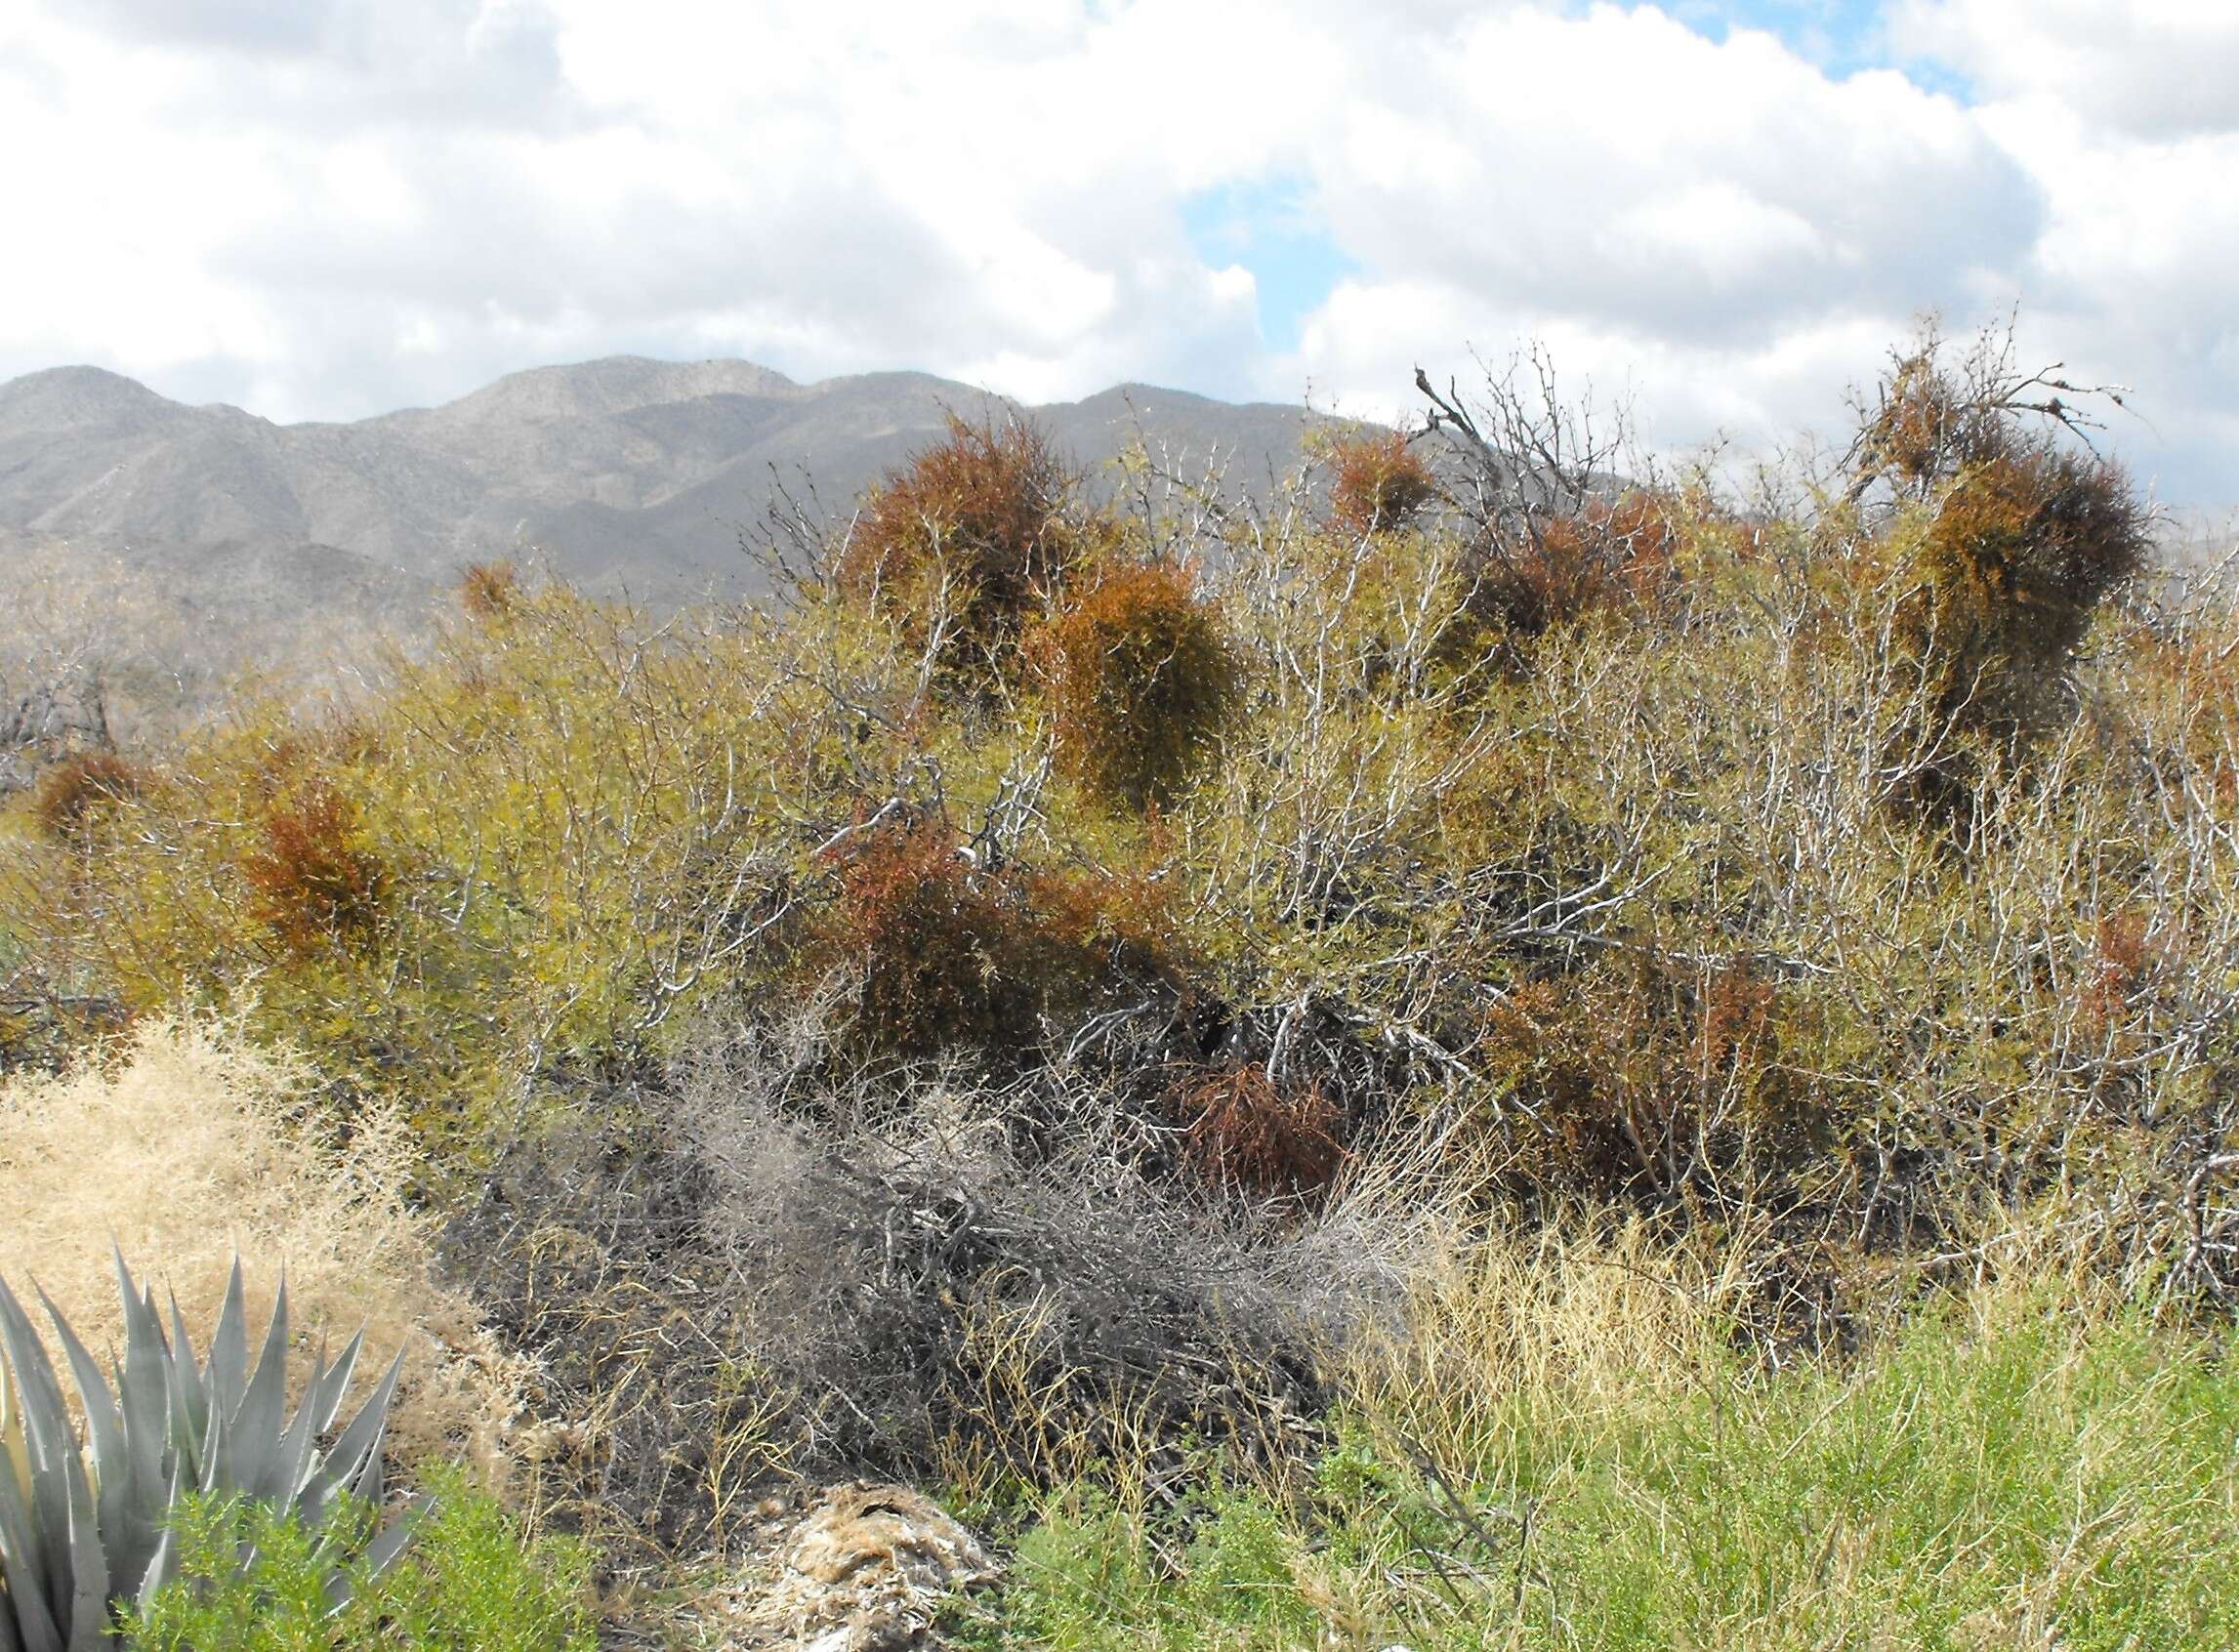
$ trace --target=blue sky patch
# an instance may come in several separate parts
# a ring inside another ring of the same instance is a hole
[[[1238,264],[1251,271],[1257,284],[1260,333],[1266,347],[1284,352],[1298,348],[1304,319],[1327,298],[1339,280],[1358,268],[1329,237],[1293,181],[1277,181],[1223,186],[1187,196],[1182,204],[1184,226],[1199,259],[1214,268]]]
[[[1667,0],[1664,10],[1711,39],[1722,40],[1732,28],[1755,28],[1777,36],[1795,53],[1839,77],[1864,67],[1884,66],[1880,0]]]
[[[1885,0],[1662,0],[1661,9],[1708,38],[1721,41],[1734,28],[1757,29],[1776,36],[1793,52],[1838,80],[1864,69],[1896,68],[1925,90],[1948,95],[1965,103],[1973,101],[1967,79],[1938,64],[1900,60],[1890,52],[1884,23]]]

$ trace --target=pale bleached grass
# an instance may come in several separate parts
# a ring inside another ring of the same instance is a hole
[[[362,1325],[368,1338],[360,1382],[369,1382],[401,1347],[405,1374],[393,1419],[391,1456],[403,1465],[460,1456],[485,1478],[502,1477],[502,1435],[518,1406],[521,1375],[481,1331],[473,1302],[437,1279],[429,1221],[405,1204],[411,1150],[402,1123],[376,1107],[352,1118],[345,1145],[322,1139],[308,1106],[308,1072],[298,1061],[229,1035],[223,1026],[165,1020],[144,1025],[124,1045],[59,1077],[19,1074],[0,1084],[0,1274],[26,1300],[34,1285],[46,1291],[96,1351],[113,1344],[120,1325],[111,1256],[112,1238],[136,1275],[175,1294],[198,1346],[204,1345],[236,1253],[245,1268],[253,1338],[261,1335],[284,1268],[299,1345],[339,1344]]]

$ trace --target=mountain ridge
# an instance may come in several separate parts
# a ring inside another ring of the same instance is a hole
[[[1234,402],[1137,384],[1116,385],[1078,401],[1026,405],[960,382],[903,369],[801,382],[753,361],[619,355],[520,370],[435,407],[401,408],[357,420],[277,423],[226,403],[187,404],[98,365],[62,364],[0,383],[0,530],[20,540],[72,545],[191,585],[199,559],[258,568],[267,578],[266,608],[315,610],[338,553],[374,571],[352,589],[373,601],[386,569],[399,600],[419,598],[467,562],[527,552],[590,589],[668,604],[697,594],[744,595],[752,572],[736,551],[737,525],[759,519],[777,480],[809,476],[833,511],[943,432],[946,417],[1025,416],[1092,472],[1140,435],[1199,460],[1225,453],[1251,475],[1296,463],[1306,432],[1323,420],[1304,408]]]

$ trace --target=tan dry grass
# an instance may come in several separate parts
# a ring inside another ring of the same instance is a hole
[[[1486,1219],[1487,1164],[1447,1154],[1451,1143],[1428,1135],[1382,1165],[1357,1164],[1319,1221],[1351,1252],[1350,1284],[1366,1291],[1368,1264],[1383,1275],[1387,1310],[1352,1323],[1326,1353],[1335,1388],[1362,1417],[1396,1427],[1407,1455],[1464,1479],[1488,1439],[1513,1426],[1517,1394],[1561,1394],[1563,1405],[1581,1415],[1618,1417],[1654,1395],[1721,1384],[1730,1379],[1732,1317],[1747,1290],[1747,1241],[1722,1248],[1670,1244],[1620,1212],[1580,1206],[1540,1226]]]
[[[143,1027],[105,1064],[89,1060],[60,1078],[18,1074],[0,1085],[0,1274],[23,1294],[35,1281],[96,1351],[114,1342],[120,1325],[110,1248],[112,1235],[136,1274],[175,1293],[198,1346],[207,1338],[236,1251],[247,1274],[252,1339],[261,1332],[284,1266],[299,1343],[341,1342],[362,1324],[367,1334],[366,1384],[401,1346],[405,1373],[392,1421],[391,1456],[402,1466],[459,1456],[491,1484],[503,1479],[502,1435],[518,1405],[522,1374],[482,1332],[474,1303],[436,1279],[429,1223],[402,1201],[410,1162],[408,1140],[394,1118],[375,1110],[354,1121],[344,1152],[315,1140],[304,1112],[307,1071],[288,1057],[254,1049],[217,1026],[162,1020]]]

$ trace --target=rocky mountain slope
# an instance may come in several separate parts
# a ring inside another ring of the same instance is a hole
[[[882,373],[802,384],[749,362],[614,358],[513,374],[452,403],[340,424],[278,425],[229,406],[184,406],[117,374],[82,365],[39,372],[0,385],[0,543],[66,543],[90,556],[145,567],[157,583],[238,612],[274,614],[413,603],[468,561],[532,553],[587,587],[665,603],[698,592],[737,593],[752,575],[737,550],[738,525],[759,519],[776,474],[796,487],[807,475],[828,510],[843,510],[863,486],[938,434],[947,410],[974,418],[1008,405],[967,386],[918,373]],[[1311,417],[1300,408],[1230,404],[1132,385],[1076,402],[1025,409],[1059,446],[1092,468],[1119,453],[1134,434],[1193,455],[1227,454],[1240,477],[1290,465]]]

